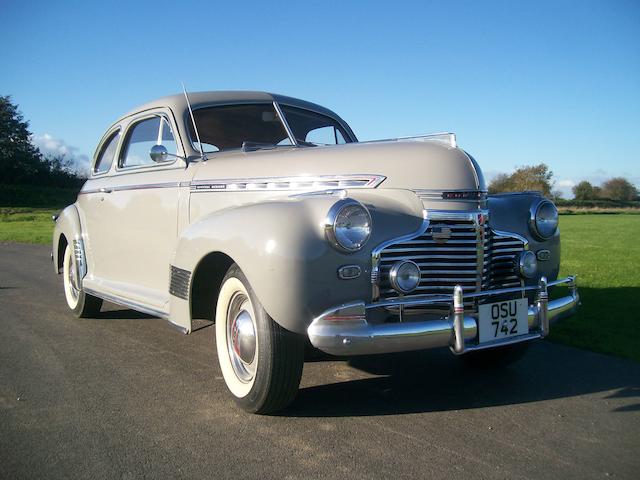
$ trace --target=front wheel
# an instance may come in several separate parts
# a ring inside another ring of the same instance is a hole
[[[238,405],[243,409],[251,413],[267,414],[283,409],[292,402],[296,395],[301,377],[304,359],[304,341],[302,337],[281,327],[268,315],[255,295],[247,279],[238,266],[234,264],[229,269],[223,280],[216,307],[216,345],[220,367],[226,384]]]
[[[99,313],[102,305],[102,299],[95,297],[84,292],[80,284],[80,278],[78,280],[75,262],[75,257],[71,245],[67,245],[65,249],[63,263],[63,281],[65,297],[69,307],[77,317],[82,318],[93,317]]]

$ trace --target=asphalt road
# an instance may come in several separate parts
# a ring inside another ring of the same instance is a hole
[[[279,416],[254,416],[239,411],[227,393],[216,361],[213,328],[205,327],[184,337],[163,321],[109,304],[97,319],[75,319],[67,312],[60,278],[53,274],[47,246],[0,245],[0,477],[5,478],[235,478],[564,478],[638,478],[640,474],[640,364],[539,341],[516,366],[499,372],[468,371],[447,350],[344,361],[318,361],[306,363],[300,393],[294,405]]]

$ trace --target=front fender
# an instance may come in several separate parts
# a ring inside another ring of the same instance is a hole
[[[233,259],[243,271],[268,314],[283,327],[293,332],[304,333],[314,317],[330,306],[355,300],[371,300],[371,250],[378,244],[392,237],[416,230],[422,222],[422,202],[411,192],[400,190],[387,190],[385,194],[374,191],[350,191],[347,196],[359,200],[369,208],[373,222],[372,237],[361,251],[349,254],[340,252],[330,246],[324,235],[324,219],[330,208],[340,197],[335,194],[295,196],[223,210],[209,214],[186,229],[179,240],[172,265],[193,273],[202,259],[211,252],[221,252]],[[189,303],[171,296],[172,321],[190,330],[190,312],[188,326],[183,322]],[[348,280],[338,279],[337,271],[343,265],[358,265],[362,272],[359,278]]]
[[[529,225],[531,206],[541,200],[541,195],[536,192],[518,192],[494,195],[488,197],[488,206],[490,213],[490,223],[492,228],[518,234],[527,240],[529,249],[537,254],[542,250],[549,251],[548,256],[538,262],[538,277],[526,281],[526,285],[536,285],[540,276],[545,276],[550,281],[557,279],[560,265],[560,234],[559,230],[550,238],[546,240],[539,240],[532,235]]]
[[[79,214],[76,206],[72,204],[68,206],[61,212],[56,220],[52,240],[52,250],[54,269],[57,274],[62,268],[62,263],[64,251],[60,251],[60,243],[63,235],[68,243],[72,243],[74,239],[79,241],[82,237],[82,232]]]

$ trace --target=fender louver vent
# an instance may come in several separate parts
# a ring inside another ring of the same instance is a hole
[[[182,299],[187,300],[189,295],[189,288],[191,273],[187,270],[181,269],[172,265],[170,267],[170,286],[169,290],[170,294]]]

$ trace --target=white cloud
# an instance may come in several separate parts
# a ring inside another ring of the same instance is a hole
[[[40,135],[33,135],[31,139],[33,144],[37,146],[43,155],[48,156],[48,155],[63,156],[72,161],[76,170],[80,173],[85,173],[89,171],[90,165],[90,159],[88,155],[79,153],[78,148],[67,144],[64,140],[56,138],[48,133],[45,133]]]

